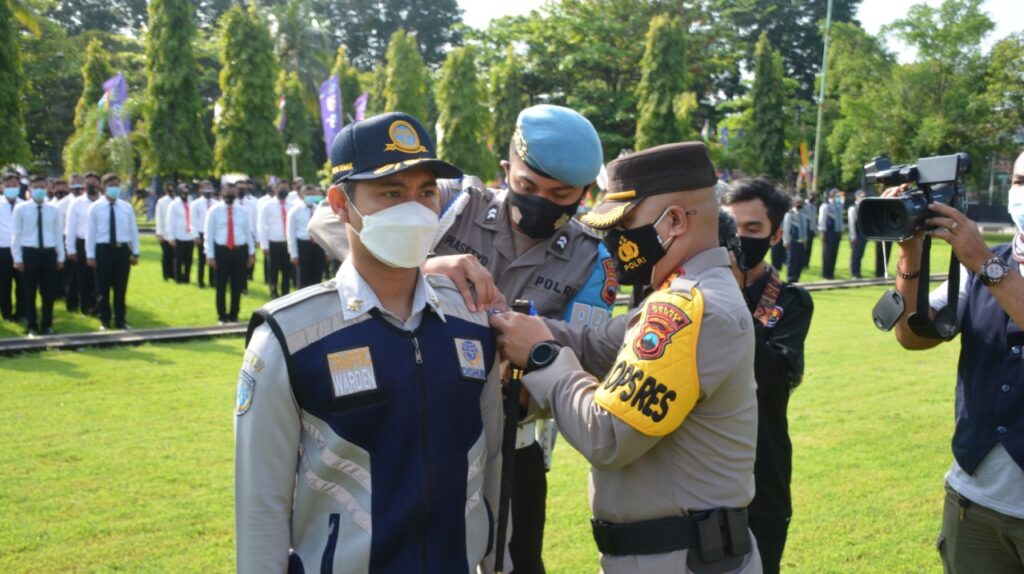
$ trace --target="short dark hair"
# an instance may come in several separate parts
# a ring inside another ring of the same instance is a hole
[[[102,177],[101,181],[101,185],[107,185],[110,181],[117,180],[120,184],[120,178],[117,174],[113,173],[107,173]]]
[[[84,173],[83,179],[93,178],[99,180],[100,178],[97,174],[91,171]]]
[[[61,185],[68,185],[67,181],[66,181],[62,179],[57,179],[56,181],[52,182],[52,186],[55,187]]]
[[[47,183],[47,179],[45,177],[38,175],[33,175],[30,179],[30,183],[36,183],[40,182]]]
[[[11,179],[17,180],[19,179],[17,174],[13,172],[5,172],[0,179],[0,181],[7,181]]]
[[[771,181],[763,177],[736,180],[723,195],[721,199],[722,205],[729,205],[759,199],[765,205],[771,225],[772,234],[781,226],[783,218],[791,206],[790,199],[780,191],[776,187]]]

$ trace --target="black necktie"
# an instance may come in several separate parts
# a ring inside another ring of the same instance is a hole
[[[38,246],[41,250],[44,246],[43,223],[43,205],[39,203],[38,208]]]
[[[112,202],[110,205],[110,243],[112,246],[116,246],[117,242],[116,224],[115,213],[115,207],[116,203]]]

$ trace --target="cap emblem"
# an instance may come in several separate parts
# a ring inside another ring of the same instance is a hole
[[[399,151],[405,153],[424,153],[428,151],[425,147],[421,145],[418,134],[411,124],[403,120],[399,120],[392,123],[389,129],[389,136],[392,142],[384,147],[384,151]]]
[[[528,146],[522,131],[521,125],[517,124],[516,129],[513,135],[513,144],[517,153],[521,159],[526,160],[528,152]]]

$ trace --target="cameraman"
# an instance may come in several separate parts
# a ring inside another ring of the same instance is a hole
[[[792,511],[790,489],[792,465],[792,447],[788,433],[787,411],[789,395],[801,382],[804,369],[803,349],[813,312],[813,303],[809,294],[802,287],[782,282],[777,271],[762,260],[772,245],[778,243],[783,235],[782,221],[790,207],[790,200],[765,178],[739,180],[722,196],[721,203],[735,220],[741,247],[740,260],[734,263],[733,269],[753,318],[755,341],[754,371],[758,404],[758,436],[754,474],[756,495],[748,508],[750,528],[755,535],[765,574],[778,573]],[[790,274],[801,266],[791,252]]]
[[[1024,370],[1022,355],[1024,315],[1024,152],[1015,161],[1011,182],[1009,209],[1018,229],[1013,243],[987,248],[975,223],[955,209],[938,203],[928,206],[937,215],[926,222],[937,228],[929,234],[950,244],[962,264],[958,314],[961,330],[961,347],[956,386],[956,428],[952,442],[954,461],[946,477],[946,495],[938,547],[946,573],[980,572],[995,573],[1024,571]],[[900,243],[896,287],[909,311],[916,308],[923,233]],[[905,349],[918,350],[933,348],[943,341],[920,337],[911,331],[906,312],[894,329],[898,340]],[[929,301],[933,316],[948,303],[946,284],[931,292]],[[898,197],[908,186],[887,189],[883,197]]]

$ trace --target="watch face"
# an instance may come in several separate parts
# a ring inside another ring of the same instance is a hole
[[[985,275],[992,279],[997,279],[1002,277],[1006,272],[1006,266],[997,262],[990,262],[985,265],[984,270]]]

